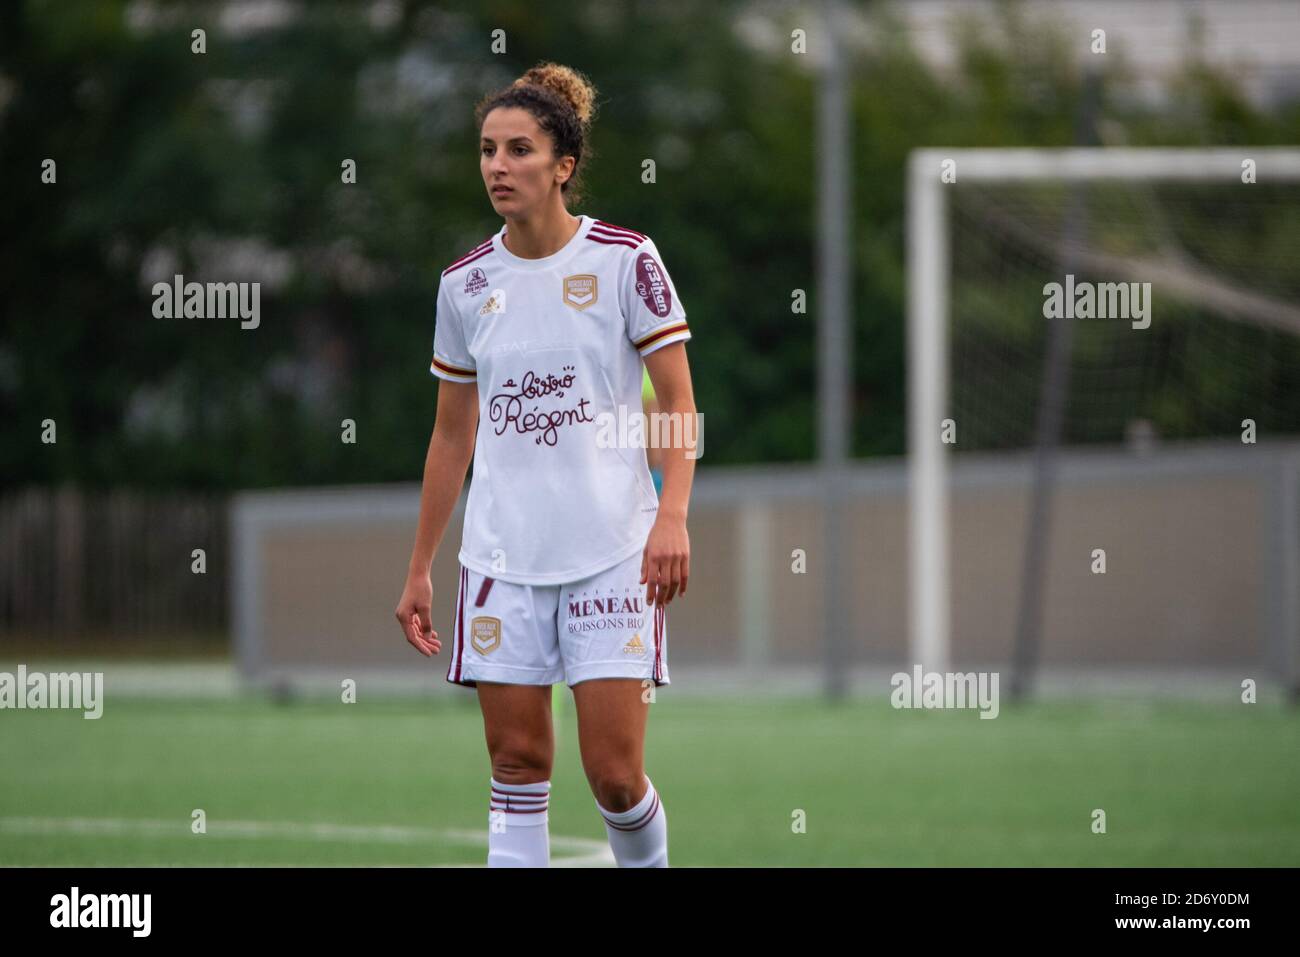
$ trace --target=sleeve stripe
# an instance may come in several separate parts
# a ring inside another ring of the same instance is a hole
[[[689,331],[684,330],[680,333],[662,338],[638,351],[638,355],[644,358],[666,346],[678,343],[684,343],[692,337]]]
[[[635,250],[639,244],[628,238],[607,238],[599,234],[595,234],[594,229],[588,233],[586,238],[590,241],[604,244],[615,245],[624,245]]]
[[[443,270],[442,274],[443,278],[460,267],[467,264],[473,259],[480,258],[490,252],[492,247],[492,237],[477,246]]]
[[[600,228],[610,234],[620,234],[632,237],[639,244],[647,239],[647,235],[632,229],[607,222],[607,221],[596,220],[593,229]]]
[[[436,367],[431,365],[430,372],[436,376],[445,380],[463,383],[473,383],[477,381],[475,377],[471,376],[462,376],[449,374]]]
[[[641,339],[634,342],[635,349],[641,350],[668,336],[689,332],[686,322],[679,322],[653,331]]]
[[[435,355],[432,360],[430,367],[430,372],[440,373],[448,377],[463,379],[476,379],[476,370],[458,367],[446,362]]]

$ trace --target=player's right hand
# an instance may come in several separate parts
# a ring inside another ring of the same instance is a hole
[[[409,643],[426,657],[438,654],[441,649],[441,642],[431,624],[431,613],[432,588],[429,575],[409,575],[395,614]]]

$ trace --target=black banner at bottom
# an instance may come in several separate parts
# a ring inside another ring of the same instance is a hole
[[[655,936],[678,920],[714,928],[731,941],[785,930],[917,933],[928,942],[966,939],[976,930],[982,940],[1042,939],[1044,931],[1068,938],[1080,936],[1199,937],[1225,943],[1254,932],[1283,933],[1293,927],[1298,869],[671,869],[638,875],[586,869],[555,869],[543,882],[538,872],[490,872],[485,869],[131,869],[0,868],[0,908],[6,940],[75,935],[79,941],[240,942],[272,932],[288,934],[296,943],[374,940],[377,934],[428,933],[433,925],[477,929],[491,935],[557,926],[546,917],[582,922],[569,933],[654,927]]]

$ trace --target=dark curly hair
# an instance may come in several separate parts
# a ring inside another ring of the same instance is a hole
[[[587,78],[572,68],[551,62],[543,62],[530,69],[508,87],[487,96],[476,106],[475,115],[480,136],[484,120],[493,109],[500,107],[518,107],[528,110],[536,119],[541,129],[552,137],[555,159],[570,155],[575,158],[574,172],[560,187],[566,202],[582,199],[581,174],[592,151],[586,141],[595,110],[596,90]]]

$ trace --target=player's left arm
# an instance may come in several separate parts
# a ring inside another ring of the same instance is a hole
[[[678,592],[685,593],[689,574],[689,541],[686,524],[695,461],[701,450],[700,419],[696,412],[685,343],[679,340],[642,356],[659,404],[658,417],[649,421],[647,430],[656,429],[662,452],[662,490],[657,516],[648,538],[643,558],[641,582],[647,584],[647,602],[668,604]]]

